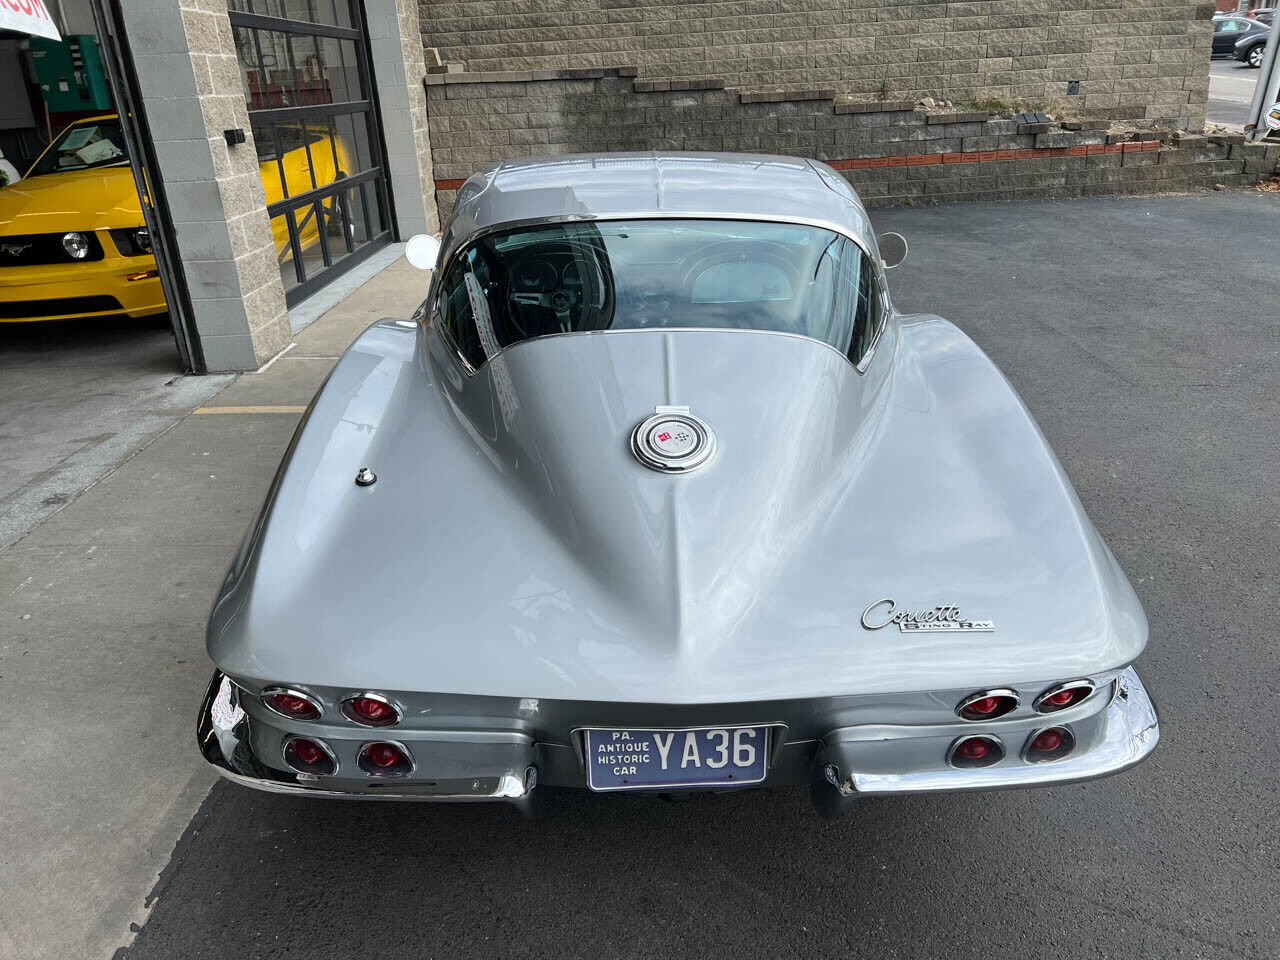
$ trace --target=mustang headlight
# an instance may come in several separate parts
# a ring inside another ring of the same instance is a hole
[[[144,226],[138,228],[114,229],[110,231],[116,246],[123,256],[140,256],[149,254],[153,251],[150,236],[148,229]]]
[[[69,232],[62,237],[62,245],[67,255],[74,260],[83,260],[88,257],[90,250],[89,240],[83,234],[76,232]]]

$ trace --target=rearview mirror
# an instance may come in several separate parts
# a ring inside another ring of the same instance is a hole
[[[434,267],[440,248],[440,242],[432,236],[420,234],[412,237],[406,242],[405,253],[406,258],[411,265],[421,270],[430,270]]]
[[[877,243],[882,263],[885,269],[891,269],[898,266],[906,260],[908,253],[908,242],[902,235],[895,232],[888,232],[878,236]]]

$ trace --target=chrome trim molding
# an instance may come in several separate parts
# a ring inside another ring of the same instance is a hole
[[[318,797],[330,799],[355,799],[364,801],[465,802],[513,801],[527,799],[532,789],[526,786],[530,778],[523,782],[520,777],[513,774],[504,774],[499,777],[496,787],[483,793],[467,793],[448,789],[437,793],[356,792],[322,788],[246,776],[218,767],[218,773],[224,778],[239,785],[265,792],[285,795]],[[466,784],[473,785],[479,782],[468,780]]]
[[[945,757],[945,762],[950,766],[960,769],[979,769],[997,764],[1006,758],[1007,752],[1003,742],[999,737],[991,733],[976,733],[963,735],[954,739],[948,747]],[[999,754],[993,759],[982,758],[981,762],[956,761],[955,752],[961,745],[971,740],[982,740],[992,743]]]
[[[317,722],[324,717],[323,703],[313,696],[303,691],[293,688],[276,685],[264,688],[259,695],[259,699],[266,708],[277,715],[290,720],[307,723]],[[308,702],[317,710],[318,714],[316,718],[302,718],[277,710],[269,701],[269,697],[278,694],[284,694],[300,698]]]
[[[403,743],[396,740],[383,739],[362,742],[357,751],[357,767],[368,776],[380,779],[396,779],[412,776],[417,768],[417,763],[410,749]],[[388,745],[396,748],[409,763],[409,769],[405,771],[394,771],[386,770],[378,772],[376,767],[372,770],[365,766],[366,757],[365,753],[369,748],[378,745]]]
[[[1032,708],[1036,713],[1050,714],[1060,712],[1080,705],[1093,696],[1097,689],[1093,681],[1087,678],[1082,678],[1051,686],[1036,696],[1032,703]],[[1049,697],[1065,690],[1074,690],[1080,688],[1088,688],[1088,693],[1080,699],[1061,707],[1055,707],[1049,710],[1042,710],[1043,702]]]
[[[626,214],[612,213],[603,216],[572,214],[538,217],[496,223],[455,238],[452,246],[445,251],[445,260],[433,271],[427,297],[420,309],[424,326],[429,316],[431,326],[437,330],[466,375],[470,377],[508,350],[530,342],[558,337],[608,333],[698,330],[725,332],[771,333],[819,343],[841,356],[861,375],[865,374],[889,321],[895,314],[889,294],[884,270],[878,254],[873,255],[865,239],[832,221],[810,218],[775,215],[753,217],[740,214],[650,211]],[[438,320],[438,306],[441,282],[457,257],[477,241],[494,233],[507,232],[544,224],[590,222],[641,221],[639,220],[706,220],[754,223],[776,223],[812,227],[829,231],[847,239],[857,246],[872,269],[878,290],[880,306],[880,321],[870,346],[857,363],[829,343],[815,338],[783,331],[749,330],[742,328],[632,328],[585,331],[545,335],[508,344],[486,358],[480,367],[474,367],[459,348],[451,333]]]
[[[281,758],[288,768],[303,776],[309,777],[330,776],[336,776],[341,767],[340,763],[335,753],[323,739],[316,737],[305,736],[301,734],[293,734],[285,737],[281,743]],[[317,746],[324,752],[333,765],[332,771],[327,774],[317,774],[313,772],[300,770],[288,761],[288,746],[295,740],[304,740]]]
[[[371,691],[361,691],[346,695],[339,701],[339,710],[346,719],[362,727],[369,728],[387,728],[398,724],[403,716],[403,710],[397,703],[385,696]],[[373,723],[359,718],[348,712],[348,704],[355,699],[368,699],[382,703],[394,710],[394,716],[391,720],[381,723]]]
[[[1151,698],[1131,666],[1117,678],[1117,695],[1107,710],[1104,740],[1091,748],[1050,764],[1008,765],[963,770],[952,768],[897,774],[852,774],[855,790],[867,794],[898,794],[1002,789],[1066,784],[1095,779],[1122,772],[1143,760],[1157,747],[1160,735],[1157,713]]]
[[[1028,735],[1020,752],[1020,758],[1024,763],[1033,764],[1039,764],[1059,762],[1068,758],[1075,750],[1077,743],[1075,735],[1069,726],[1062,724],[1054,724],[1049,726],[1035,729]],[[1042,733],[1049,730],[1061,730],[1063,743],[1054,754],[1037,758],[1031,758],[1031,751],[1034,740]]]
[[[967,723],[986,723],[1008,716],[1017,710],[1021,703],[1021,699],[1016,690],[1009,688],[996,688],[973,693],[962,699],[955,709],[956,716],[961,720]],[[973,717],[966,717],[963,712],[968,706],[977,701],[988,697],[1011,698],[1014,705],[1007,710],[987,716]]]
[[[778,214],[752,215],[741,212],[708,212],[673,210],[655,210],[651,208],[638,211],[612,211],[606,214],[553,214],[492,223],[452,238],[446,261],[439,266],[438,274],[443,276],[457,254],[476,241],[494,233],[513,231],[543,224],[570,223],[601,223],[623,221],[662,220],[703,220],[710,221],[775,223],[813,227],[826,230],[849,239],[865,254],[874,266],[879,263],[879,255],[873,255],[865,237],[859,235],[846,226],[827,219]],[[452,218],[445,230],[453,226]]]

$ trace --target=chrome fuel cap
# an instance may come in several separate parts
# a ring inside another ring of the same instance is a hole
[[[642,464],[652,469],[669,473],[689,472],[707,462],[715,450],[715,437],[706,423],[689,413],[687,407],[658,407],[654,414],[637,425],[631,436],[631,451]]]

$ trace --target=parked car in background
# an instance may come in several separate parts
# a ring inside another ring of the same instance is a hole
[[[545,786],[657,794],[804,784],[822,815],[840,815],[858,797],[1068,784],[1116,773],[1143,760],[1160,739],[1156,711],[1133,667],[1149,633],[1139,601],[1025,406],[993,362],[959,329],[936,315],[903,315],[894,308],[884,274],[907,255],[901,236],[873,234],[869,215],[848,183],[826,164],[776,155],[618,153],[504,161],[465,181],[441,245],[422,235],[408,241],[410,263],[435,270],[414,318],[381,321],[357,338],[313,401],[215,602],[205,639],[216,669],[199,712],[199,750],[224,776],[245,786],[298,796],[534,803]]]
[[[1241,11],[1236,10],[1215,12],[1212,18],[1216,21],[1225,18],[1232,18],[1239,17],[1258,20],[1268,25],[1272,24],[1276,12],[1275,8]]]
[[[1238,42],[1244,39],[1260,35],[1265,36],[1269,29],[1266,24],[1243,16],[1228,16],[1213,19],[1214,28],[1211,57],[1231,57]]]
[[[1257,69],[1261,67],[1267,43],[1271,33],[1270,29],[1256,30],[1242,37],[1236,43],[1233,49],[1233,56],[1244,63],[1249,67]]]
[[[0,323],[116,316],[142,317],[168,310],[118,115],[85,118],[70,125],[50,144],[20,181],[0,188]],[[259,168],[268,204],[341,179],[351,167],[344,139],[321,128],[281,125],[270,144],[259,143]],[[341,194],[309,209],[294,225],[303,251],[319,243],[322,228],[332,235],[351,220],[338,209],[345,200]],[[279,258],[292,256],[285,217],[272,222],[274,244]]]
[[[0,322],[115,315],[144,316],[165,311],[166,305],[119,121],[116,116],[101,116],[74,123],[63,131],[35,162],[23,179],[0,190]]]

